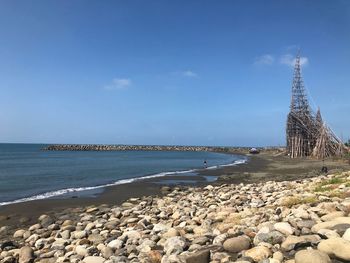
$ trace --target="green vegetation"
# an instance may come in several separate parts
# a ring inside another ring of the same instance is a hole
[[[302,197],[292,196],[294,197],[285,198],[287,199],[283,200],[282,205],[286,206],[290,208],[295,205],[304,204],[317,203],[318,201],[318,199],[314,196],[306,197]]]
[[[321,185],[317,186],[314,190],[316,192],[323,192],[330,191],[332,188],[328,186],[322,186]]]
[[[335,178],[332,178],[328,180],[323,181],[318,185],[322,186],[329,185],[341,184],[345,182],[346,180],[342,178],[338,177],[333,177]]]
[[[350,185],[350,182],[347,182],[345,178],[337,177],[335,177],[328,180],[323,181],[317,184],[314,190],[316,192],[324,192],[333,190],[338,185],[344,183],[346,183],[346,186]]]

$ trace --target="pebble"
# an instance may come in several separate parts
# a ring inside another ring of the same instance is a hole
[[[30,263],[34,261],[34,252],[32,248],[28,246],[25,246],[21,248],[19,252],[19,263]]]
[[[89,257],[85,257],[83,261],[85,263],[104,263],[105,261],[105,259],[101,257],[97,256],[87,256]]]
[[[264,246],[257,246],[245,251],[244,254],[247,257],[253,258],[254,262],[258,262],[268,258],[268,257],[272,255],[272,253],[270,249]]]
[[[234,253],[240,252],[249,248],[250,246],[250,239],[244,236],[240,236],[238,237],[230,238],[224,241],[226,242],[223,243],[223,247],[226,251]]]
[[[275,229],[283,234],[287,235],[291,235],[295,232],[294,231],[290,224],[286,222],[277,222],[279,223],[275,223],[274,226]]]
[[[311,249],[313,250],[304,250],[298,251],[295,255],[295,263],[331,263],[331,261],[328,255],[325,253],[321,251],[315,250]]]
[[[322,251],[328,254],[329,256],[334,257],[334,256],[340,259],[350,261],[350,241],[346,240],[342,238],[331,238],[326,240],[322,240],[318,245],[318,250]]]
[[[348,228],[344,233],[342,237],[344,239],[348,241],[350,241],[350,228]]]
[[[69,263],[137,263],[227,263],[231,262],[258,263],[330,263],[346,262],[350,261],[350,198],[343,198],[327,196],[327,192],[314,193],[315,186],[324,180],[329,180],[333,175],[321,176],[298,181],[257,183],[253,184],[231,184],[211,185],[204,187],[164,187],[162,193],[163,197],[151,196],[136,198],[130,198],[121,205],[99,205],[83,208],[73,208],[60,212],[41,215],[35,224],[14,230],[5,226],[0,228],[0,262],[15,263]],[[310,197],[317,197],[313,204],[296,202]],[[292,198],[296,204],[286,206],[280,201]],[[349,191],[348,187],[341,187],[336,191]],[[346,177],[350,182],[350,173],[344,173]]]

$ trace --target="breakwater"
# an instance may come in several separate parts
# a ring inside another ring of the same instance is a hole
[[[225,147],[203,146],[187,146],[165,145],[110,145],[88,144],[57,144],[53,145],[50,145],[44,148],[44,150],[53,151],[196,151],[194,152],[203,151],[228,152],[242,152],[242,153],[246,152],[251,148],[245,147]]]

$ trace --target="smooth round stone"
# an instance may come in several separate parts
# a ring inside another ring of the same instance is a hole
[[[302,251],[298,251],[295,256],[295,263],[331,263],[331,261],[328,255],[325,253],[321,251],[317,250],[300,250]]]
[[[342,238],[331,238],[326,240],[322,240],[318,245],[318,249],[326,253],[330,256],[334,256],[340,259],[350,261],[350,241],[346,240]]]
[[[210,251],[208,250],[201,250],[203,251],[199,251],[192,253],[191,253],[185,256],[185,262],[188,263],[209,263],[210,261]]]
[[[87,236],[87,232],[85,231],[77,231],[75,232],[74,233],[74,237],[77,239],[81,239],[86,237]]]
[[[92,208],[88,208],[86,211],[86,213],[91,213],[96,211],[99,209],[96,207],[90,207]]]
[[[334,211],[336,212],[332,212],[325,215],[321,217],[321,220],[324,221],[330,221],[338,217],[342,217],[344,216],[344,212],[340,211]]]
[[[104,247],[101,251],[102,254],[104,258],[108,259],[109,258],[113,255],[113,251],[112,248],[108,247]]]
[[[350,228],[348,228],[343,235],[342,238],[346,240],[350,241]]]
[[[320,235],[320,236],[324,236],[329,239],[330,238],[340,237],[340,236],[336,231],[328,229],[321,229],[316,233]]]
[[[17,230],[14,234],[13,237],[16,238],[22,238],[24,234],[26,231],[27,230],[19,229],[21,230]]]
[[[209,238],[204,236],[200,236],[202,237],[198,237],[193,240],[192,243],[193,244],[205,245],[209,240]]]
[[[62,223],[62,227],[74,225],[74,222],[71,220],[68,219],[66,220]]]
[[[76,246],[75,250],[78,255],[85,257],[87,254],[88,256],[88,250],[83,246],[79,245],[77,246]]]
[[[179,236],[180,235],[178,230],[177,230],[173,228],[169,228],[163,235],[163,238],[168,238],[176,236]]]
[[[33,261],[34,257],[34,253],[32,248],[27,246],[25,246],[21,248],[19,252],[19,263],[31,263]]]
[[[289,251],[294,249],[294,247],[310,243],[312,244],[316,244],[322,239],[317,235],[311,235],[297,236],[289,235],[291,236],[287,236],[286,240],[281,244],[281,248],[285,251]]]
[[[85,257],[83,261],[85,263],[104,263],[105,261],[105,259],[101,257],[97,256],[87,256],[89,257]]]
[[[99,234],[92,234],[88,236],[88,240],[95,244],[102,243],[104,240],[103,236],[102,236]]]
[[[273,258],[281,262],[283,261],[284,255],[283,256],[282,252],[278,251],[274,253],[273,254]]]
[[[295,232],[294,231],[290,224],[286,222],[277,222],[279,223],[275,223],[274,226],[275,229],[283,234],[287,235],[291,235]]]
[[[118,249],[122,248],[124,242],[122,240],[116,239],[117,240],[113,240],[109,242],[107,246],[113,249]]]
[[[85,228],[85,230],[89,231],[93,229],[94,227],[95,229],[95,224],[91,222],[87,224]]]
[[[256,246],[258,247],[254,247],[244,252],[244,254],[247,258],[248,257],[252,258],[255,262],[259,262],[263,260],[268,258],[272,254],[269,248],[268,248],[264,246]]]
[[[250,246],[250,241],[247,237],[243,236],[239,236],[239,237],[230,238],[226,240],[223,244],[224,249],[229,252],[235,253],[240,252],[249,248]]]

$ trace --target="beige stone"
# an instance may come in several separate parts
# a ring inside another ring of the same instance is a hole
[[[350,261],[350,241],[346,240],[342,238],[332,238],[325,240],[321,241],[318,245],[318,249],[326,253],[331,257],[335,256],[343,260],[345,260]]]

